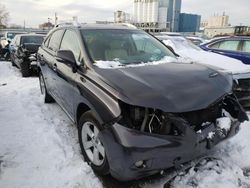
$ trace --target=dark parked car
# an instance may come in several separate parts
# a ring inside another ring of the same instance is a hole
[[[0,60],[2,59],[7,61],[8,59],[9,61],[9,41],[8,41],[3,37],[1,38],[0,39]]]
[[[33,34],[23,34],[19,35],[16,35],[10,44],[10,58],[13,66],[16,65],[21,71],[23,77],[27,77],[30,76],[32,69],[37,69],[37,66],[35,62],[32,62],[34,57],[33,53],[34,54],[37,53],[39,47],[42,43],[44,39],[45,35]]]
[[[244,63],[246,64],[250,64],[250,37],[240,36],[231,36],[229,37],[223,37],[214,39],[207,43],[202,44],[200,47],[205,50],[207,51],[211,51],[217,53],[234,58],[240,60]]]
[[[53,29],[48,35],[38,51],[38,59],[40,70],[40,85],[45,103],[56,101],[68,115],[78,126],[79,141],[82,152],[86,160],[98,174],[110,174],[119,180],[126,181],[151,175],[173,166],[178,167],[182,164],[204,154],[219,142],[236,134],[239,130],[240,123],[249,119],[232,92],[232,76],[200,64],[179,63],[174,55],[169,49],[156,39],[143,31],[128,27],[109,25],[90,25],[86,24],[79,26],[63,26]]]

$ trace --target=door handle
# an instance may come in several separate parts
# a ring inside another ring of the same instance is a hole
[[[53,71],[57,71],[57,64],[54,64],[52,67]]]

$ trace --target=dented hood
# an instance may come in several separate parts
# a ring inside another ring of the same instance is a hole
[[[96,68],[96,72],[100,75],[102,80],[112,88],[109,92],[122,101],[131,105],[140,106],[158,109],[168,112],[184,112],[202,109],[207,107],[226,94],[231,92],[232,88],[232,76],[222,73],[212,69],[203,65],[183,63],[163,63],[165,64],[131,67],[127,67],[115,69],[106,69]]]

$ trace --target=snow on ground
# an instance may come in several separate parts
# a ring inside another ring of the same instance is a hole
[[[82,188],[102,187],[101,183],[97,179],[89,166],[83,162],[77,142],[76,129],[72,123],[65,115],[63,111],[56,104],[44,105],[40,94],[38,81],[38,77],[26,78],[22,78],[18,70],[14,70],[9,62],[0,62],[0,187],[5,188],[20,187],[25,188],[66,187],[71,188],[84,187]]]
[[[97,178],[89,166],[84,161],[80,153],[77,136],[77,131],[75,126],[67,117],[57,104],[44,104],[39,90],[38,77],[22,78],[20,73],[16,68],[12,68],[10,62],[0,62],[0,188],[14,188],[12,187],[28,188],[34,187],[39,188],[50,187],[54,188],[58,187],[63,188],[87,188],[112,187],[116,188],[125,187],[143,187],[148,188],[157,187],[162,187],[167,179],[159,176],[127,184],[117,182],[112,183],[113,179],[108,177],[101,179]],[[213,159],[201,162],[198,166],[189,169],[187,173],[181,173],[175,177],[168,187],[189,188],[193,187],[206,188],[235,188],[239,187],[246,188],[250,188],[250,123],[247,122],[241,125],[241,131],[233,138],[222,143],[213,149],[210,154]]]

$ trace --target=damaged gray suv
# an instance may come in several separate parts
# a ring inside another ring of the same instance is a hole
[[[78,126],[80,146],[85,159],[98,174],[109,174],[121,181],[126,181],[151,175],[173,166],[177,167],[182,164],[203,155],[220,142],[236,134],[239,130],[240,123],[249,119],[238,102],[232,90],[232,77],[227,74],[213,69],[207,66],[180,61],[173,52],[156,39],[143,31],[130,27],[110,25],[90,25],[86,24],[78,26],[58,26],[48,34],[38,52],[38,59],[40,70],[39,78],[41,90],[46,103],[56,101],[68,115]]]

